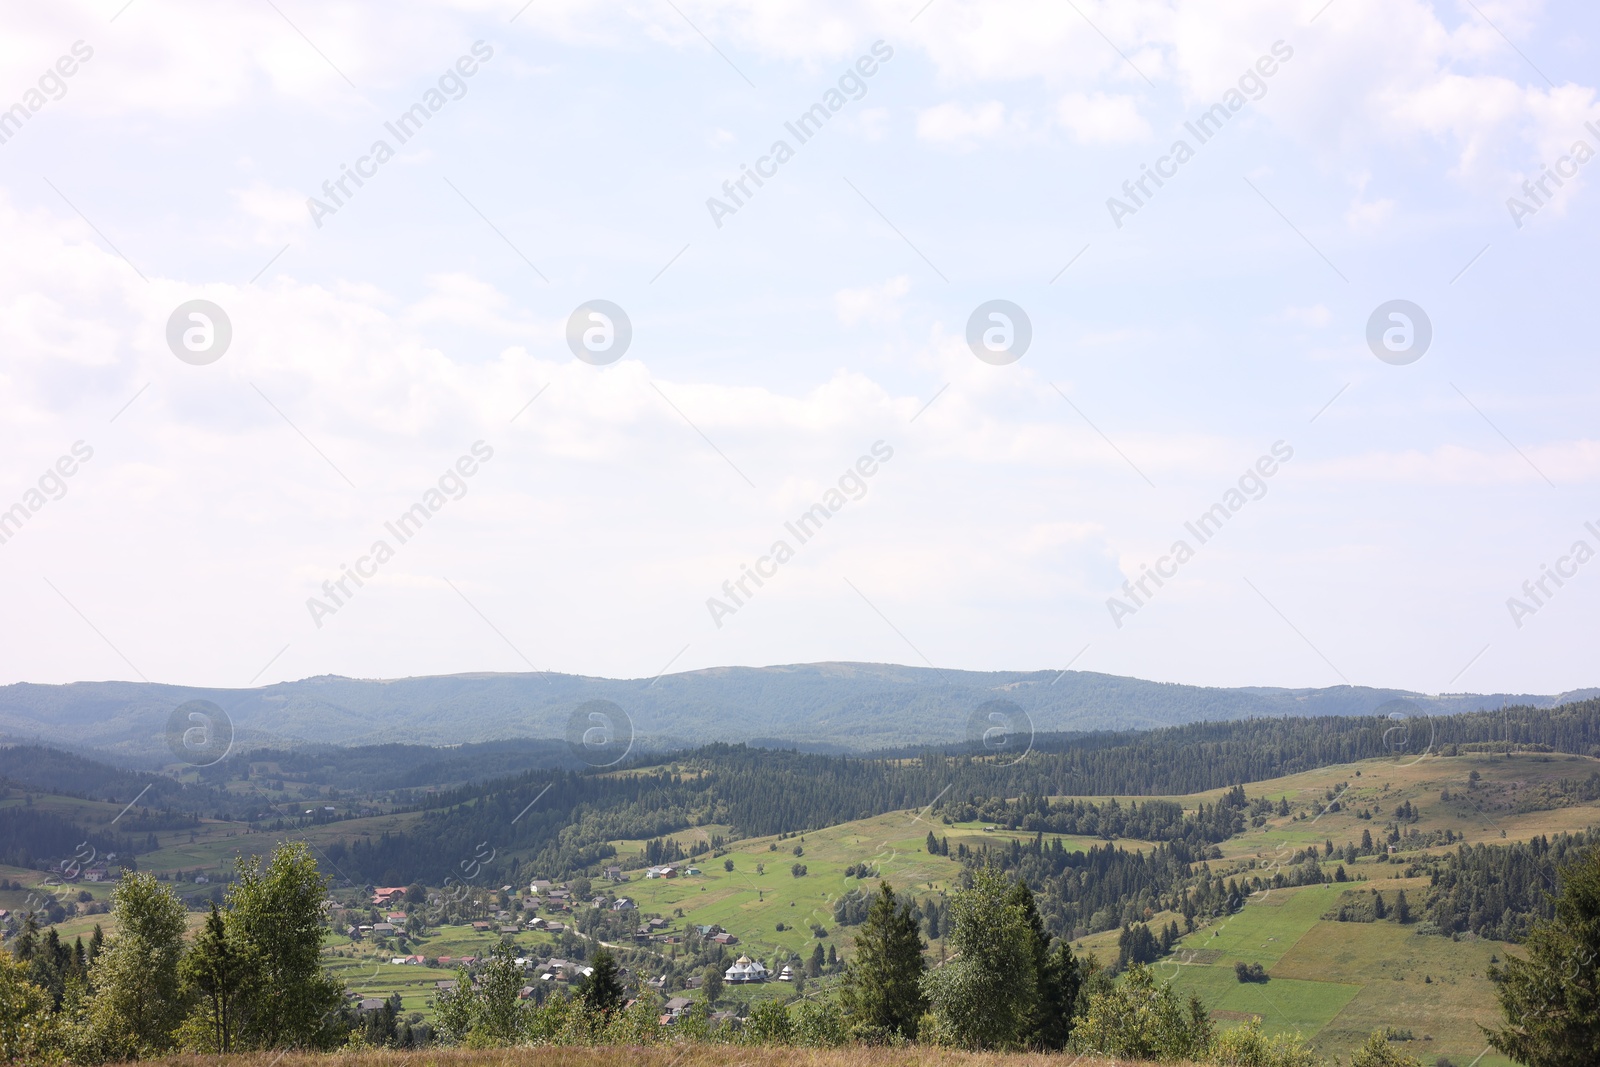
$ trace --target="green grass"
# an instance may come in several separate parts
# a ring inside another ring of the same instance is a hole
[[[1392,922],[1342,923],[1320,918],[1348,891],[1343,887],[1312,886],[1273,892],[1253,900],[1239,912],[1183,937],[1172,957],[1155,965],[1159,976],[1170,979],[1180,995],[1197,994],[1224,1029],[1254,1014],[1269,1032],[1299,1031],[1325,1055],[1347,1057],[1373,1030],[1388,1027],[1412,1030],[1415,1040],[1403,1046],[1426,1063],[1443,1054],[1456,1063],[1470,1063],[1487,1047],[1476,1024],[1497,1024],[1501,1018],[1486,971],[1492,955],[1504,957],[1509,948],[1503,943],[1424,936]],[[1263,984],[1238,982],[1232,966],[1240,961],[1263,963],[1272,979]],[[1417,889],[1415,881],[1380,881],[1360,886],[1362,894],[1373,884],[1386,891],[1401,886]],[[1479,1067],[1510,1067],[1509,1061],[1491,1054],[1478,1061]]]

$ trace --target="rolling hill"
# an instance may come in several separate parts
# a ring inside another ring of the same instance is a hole
[[[783,666],[714,668],[645,679],[608,679],[556,674],[473,674],[382,680],[322,676],[246,690],[113,681],[47,685],[20,683],[0,687],[0,740],[41,742],[52,746],[90,748],[135,760],[158,761],[167,753],[164,734],[169,713],[187,700],[211,700],[229,714],[241,747],[402,743],[448,745],[516,738],[563,738],[577,706],[592,699],[614,702],[631,718],[638,748],[665,750],[718,741],[789,746],[820,752],[859,751],[965,740],[979,706],[1001,698],[1023,709],[1038,732],[1143,729],[1203,720],[1220,721],[1269,716],[1363,715],[1393,700],[1409,700],[1430,714],[1446,714],[1516,704],[1543,708],[1600,693],[1598,689],[1557,695],[1475,694],[1422,695],[1399,690],[1344,686],[1320,689],[1204,688],[1077,671],[981,672],[856,663],[819,663]]]

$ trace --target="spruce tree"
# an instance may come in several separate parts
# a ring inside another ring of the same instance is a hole
[[[216,904],[212,903],[209,916],[183,961],[181,971],[186,984],[199,996],[198,1009],[210,1030],[216,1050],[225,1054],[231,1051],[238,994],[246,976],[247,964],[229,938],[222,915]]]
[[[591,960],[592,972],[583,986],[581,998],[586,1010],[602,1017],[608,1017],[620,1009],[624,998],[624,991],[618,978],[618,969],[614,956],[608,950],[600,949]]]
[[[1536,921],[1526,939],[1527,959],[1508,956],[1503,967],[1490,967],[1489,976],[1494,982],[1508,1025],[1497,1030],[1484,1029],[1489,1042],[1497,1051],[1528,1067],[1589,1067],[1600,1044],[1600,848],[1594,848],[1583,858],[1562,870],[1553,919]]]
[[[898,900],[888,881],[882,881],[855,943],[856,953],[847,970],[844,993],[844,1006],[866,1037],[880,1039],[896,1034],[914,1041],[927,1003],[920,984],[926,968],[919,928],[911,903]]]

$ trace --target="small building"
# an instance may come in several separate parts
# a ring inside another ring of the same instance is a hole
[[[535,879],[530,882],[530,891],[533,895],[538,896],[548,892],[551,888],[552,884],[549,880],[543,879]]]
[[[375,1012],[383,1010],[386,1002],[380,998],[363,998],[358,1003],[357,1007],[359,1012]]]
[[[618,866],[608,866],[604,872],[604,876],[608,881],[615,882],[619,882],[623,881],[621,868]]]
[[[514,925],[503,925],[498,928],[498,932],[503,935],[514,936],[520,932],[520,928]]]
[[[636,906],[630,898],[625,897],[621,897],[611,904],[611,910],[618,912],[635,910]]]
[[[776,980],[782,982],[791,982],[795,979],[790,966],[786,965],[781,968]]]
[[[737,984],[759,982],[766,982],[769,972],[761,962],[752,960],[747,956],[741,955],[733,965],[727,969],[724,975],[725,981],[731,984]]]
[[[390,923],[382,922],[373,924],[372,931],[375,936],[383,937],[392,936],[397,933],[397,927]]]
[[[486,921],[475,921],[471,923],[471,929],[475,932],[489,932],[490,928],[490,924]]]
[[[385,915],[385,920],[391,924],[402,925],[407,921],[407,915],[403,912],[390,912]]]
[[[681,997],[669,998],[665,1005],[667,1015],[675,1018],[687,1012],[691,1007],[693,1002],[689,998]]]
[[[725,932],[714,935],[711,939],[715,943],[726,946],[730,946],[738,943],[738,939],[735,935]]]

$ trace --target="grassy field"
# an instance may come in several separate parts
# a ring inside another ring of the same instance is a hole
[[[1385,1026],[1413,1032],[1414,1039],[1402,1047],[1428,1063],[1445,1054],[1455,1063],[1472,1063],[1486,1047],[1476,1023],[1499,1023],[1500,1014],[1485,972],[1493,956],[1515,951],[1503,943],[1421,935],[1391,922],[1342,923],[1322,918],[1347,891],[1338,886],[1312,886],[1272,892],[1251,901],[1238,913],[1184,937],[1171,957],[1157,964],[1157,973],[1183,995],[1196,994],[1224,1028],[1255,1015],[1269,1032],[1299,1031],[1310,1039],[1322,1054],[1346,1056],[1374,1030]],[[1234,973],[1235,962],[1263,963],[1271,979],[1265,983],[1240,983]],[[1510,1061],[1492,1054],[1477,1061],[1480,1067],[1508,1067]]]

